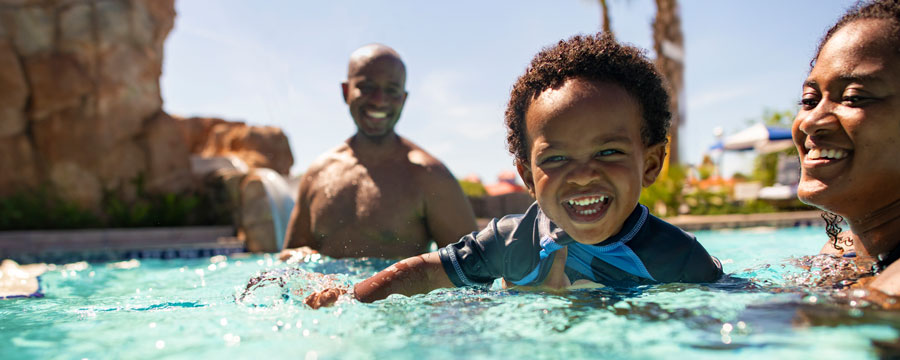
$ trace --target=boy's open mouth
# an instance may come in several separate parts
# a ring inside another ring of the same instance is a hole
[[[598,220],[604,216],[606,211],[609,207],[611,199],[609,196],[601,195],[588,195],[575,197],[563,202],[563,206],[571,218],[578,222],[593,222]]]

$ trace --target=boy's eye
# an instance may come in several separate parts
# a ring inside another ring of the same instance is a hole
[[[551,156],[547,157],[540,161],[540,164],[545,164],[558,162],[565,161],[567,157],[560,155],[553,155],[555,156]]]
[[[608,149],[600,151],[597,154],[598,157],[612,156],[613,155],[622,154],[623,152],[619,150],[615,149]]]

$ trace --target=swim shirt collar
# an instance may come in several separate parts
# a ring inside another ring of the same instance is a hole
[[[621,242],[626,242],[632,238],[635,234],[644,225],[646,218],[647,208],[639,203],[632,212],[626,219],[620,231],[614,235],[593,246],[606,246]],[[572,237],[550,220],[540,209],[538,214],[539,222],[539,230],[543,238],[549,237],[552,241],[564,246],[576,241]]]

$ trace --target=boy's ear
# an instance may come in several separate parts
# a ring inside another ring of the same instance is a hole
[[[346,104],[348,97],[349,86],[348,82],[342,82],[341,85],[343,98]]]
[[[521,161],[517,160],[516,163],[517,172],[519,173],[520,177],[528,191],[531,196],[536,199],[534,182],[533,174],[529,164],[526,164]]]
[[[661,170],[665,160],[666,154],[666,148],[667,142],[661,142],[661,143],[653,145],[647,148],[645,152],[644,163],[644,170],[642,178],[642,187],[647,187],[653,184],[656,180]]]

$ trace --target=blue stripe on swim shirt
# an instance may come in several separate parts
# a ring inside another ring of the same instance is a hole
[[[569,247],[569,254],[566,265],[593,280],[598,281],[595,277],[591,267],[591,262],[595,257],[633,275],[644,278],[656,281],[649,272],[641,260],[625,243],[634,238],[646,221],[648,217],[648,212],[647,208],[641,205],[641,215],[639,219],[630,231],[618,241],[612,244],[603,246],[589,245],[573,242]]]
[[[603,246],[589,245],[573,242],[568,246],[569,250],[565,265],[595,281],[599,281],[594,275],[591,265],[593,259],[598,258],[630,274],[655,281],[638,256],[625,244],[637,234],[648,218],[648,209],[641,204],[641,216],[629,232],[618,241],[612,244]],[[543,237],[541,241],[540,264],[521,280],[512,282],[518,285],[525,285],[535,280],[539,274],[541,266],[551,253],[563,248],[549,237]]]
[[[563,248],[563,247],[552,240],[549,236],[546,236],[541,239],[540,244],[542,248],[538,265],[527,275],[518,281],[511,281],[517,285],[525,285],[530,283],[536,279],[540,272],[541,266],[551,253]]]

